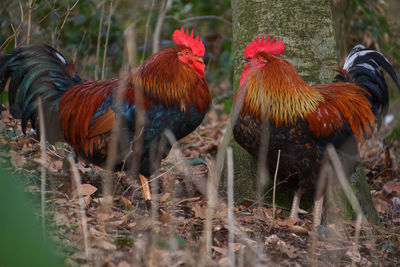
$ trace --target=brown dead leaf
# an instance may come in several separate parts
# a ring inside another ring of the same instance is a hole
[[[120,202],[122,203],[125,208],[125,209],[129,210],[133,209],[133,205],[131,201],[128,199],[122,196],[120,198]]]
[[[193,198],[188,198],[180,200],[177,204],[181,204],[185,203],[194,202],[200,200],[200,197],[191,197]]]
[[[388,202],[384,200],[380,199],[373,199],[374,205],[377,211],[377,212],[382,213],[386,213],[389,209],[391,206],[392,205]]]
[[[103,222],[110,219],[112,216],[105,213],[98,213],[97,216],[98,220]]]
[[[53,202],[56,204],[63,204],[67,203],[67,199],[63,198],[58,198]]]
[[[218,262],[218,266],[227,267],[229,266],[229,257],[225,257],[221,258]]]
[[[388,181],[383,187],[383,189],[386,195],[393,194],[400,196],[400,182],[396,181]]]
[[[296,233],[301,234],[307,234],[309,233],[308,229],[304,228],[306,227],[294,225],[288,228],[290,229],[290,230]]]
[[[92,200],[92,199],[89,195],[87,197],[86,195],[83,199],[85,204],[85,207],[88,207]]]
[[[201,203],[196,203],[192,208],[193,212],[195,213],[195,217],[202,219],[205,219],[206,217],[206,209],[199,204]]]
[[[152,218],[149,216],[140,216],[136,221],[135,220],[136,224],[134,227],[136,230],[143,231],[147,230],[150,227]]]
[[[164,202],[171,197],[171,193],[167,192],[160,198],[160,202]]]
[[[279,247],[282,252],[286,254],[289,258],[293,259],[298,257],[297,253],[296,252],[296,248],[293,246],[287,244],[283,241],[279,241],[278,244]]]
[[[171,217],[172,218],[170,214],[165,212],[166,213],[161,214],[158,219],[160,222],[165,223],[169,223],[171,221]]]
[[[48,167],[50,172],[58,172],[62,171],[62,168],[63,164],[62,160],[53,160],[55,161],[51,161],[50,166]]]
[[[108,235],[106,233],[98,231],[98,230],[93,227],[89,227],[89,232],[91,233],[92,237],[97,238],[104,238]]]
[[[224,248],[219,247],[215,246],[211,246],[212,249],[221,254],[225,256],[227,253],[226,249]]]
[[[86,256],[85,252],[81,251],[77,251],[79,252],[76,252],[69,257],[69,258],[77,260],[85,260],[87,259]]]
[[[16,168],[22,168],[26,163],[27,162],[25,157],[21,156],[19,153],[13,150],[9,150],[11,151],[9,152],[11,156],[10,161],[12,165]]]
[[[124,261],[122,261],[118,263],[117,267],[131,267],[131,266],[128,262]]]
[[[93,244],[94,247],[103,248],[101,249],[110,250],[116,250],[116,245],[113,244],[105,240],[98,240],[100,241],[95,241]]]
[[[97,190],[97,188],[89,184],[82,184],[81,187],[81,191],[83,196],[89,196],[96,192]],[[72,194],[73,197],[76,198],[78,196],[77,189],[75,189]]]

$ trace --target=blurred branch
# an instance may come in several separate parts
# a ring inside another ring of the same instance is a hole
[[[101,37],[101,30],[103,22],[104,12],[105,1],[102,1],[101,4],[102,9],[101,10],[100,20],[98,30],[98,34],[96,50],[96,62],[94,76],[97,81],[98,78],[98,70],[100,62],[99,61]]]
[[[16,30],[15,28],[14,34],[6,39],[0,47],[0,50],[5,49],[7,48],[14,38],[16,38],[16,36],[21,29],[22,26],[24,22],[25,18],[24,19],[18,26]],[[29,18],[30,14],[33,10],[33,6],[35,5],[36,1],[37,0],[34,0],[34,1],[31,6],[28,12],[28,16]],[[40,23],[42,20],[39,22]],[[12,28],[12,25],[11,26]]]
[[[167,8],[169,0],[163,0],[161,5],[160,8],[159,14],[156,25],[154,33],[153,44],[153,54],[159,51],[160,37],[163,24],[167,10]]]
[[[151,4],[151,7],[148,15],[147,20],[145,27],[145,34],[144,47],[142,57],[140,63],[141,64],[143,62],[145,55],[147,45],[148,37],[148,31],[150,23],[150,21],[154,5],[155,1],[156,0],[153,0]]]
[[[212,15],[208,15],[210,16],[201,16],[191,17],[181,20],[178,19],[172,16],[167,16],[164,18],[168,19],[172,19],[176,21],[184,24],[189,22],[199,20],[203,20],[214,19],[219,20],[229,25],[232,25],[232,22],[221,17]]]
[[[79,0],[78,0],[71,6],[73,7],[69,8],[69,4],[65,15],[65,17],[61,26],[56,40],[57,43],[61,34],[61,32],[70,13],[75,7],[78,4]]]
[[[107,25],[106,40],[105,38],[104,51],[103,57],[102,70],[101,78],[103,81],[105,74],[105,68],[106,58],[108,46],[109,36],[111,24],[111,19],[113,12],[113,0],[110,1],[109,15]]]
[[[137,57],[136,36],[136,23],[132,22],[126,29],[124,32],[125,40],[126,40],[124,44],[127,57],[128,63],[130,69],[136,67],[137,63]]]

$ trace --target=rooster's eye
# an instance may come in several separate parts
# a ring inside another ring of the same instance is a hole
[[[188,55],[190,53],[187,51],[188,50],[184,51],[185,55]]]

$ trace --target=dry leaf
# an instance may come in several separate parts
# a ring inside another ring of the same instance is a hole
[[[100,241],[96,241],[93,245],[95,247],[102,248],[106,250],[116,250],[116,245],[113,244],[105,240],[98,240]]]
[[[81,191],[83,196],[89,196],[96,192],[97,190],[97,188],[89,184],[82,184],[81,187]],[[77,192],[77,189],[75,189],[72,194],[72,195],[75,199],[78,195]]]
[[[124,261],[122,261],[118,263],[117,267],[131,267],[131,266],[128,262]]]
[[[206,209],[202,207],[201,207],[200,203],[196,203],[192,208],[193,212],[194,210],[195,216],[196,217],[201,219],[205,219],[206,217]]]
[[[160,222],[165,223],[169,223],[171,220],[171,215],[168,213],[164,213],[160,215],[158,219]]]
[[[22,168],[26,163],[27,162],[25,157],[22,156],[17,152],[13,150],[9,150],[11,151],[9,152],[11,156],[10,160],[12,165],[16,168]]]
[[[216,246],[211,246],[211,248],[215,250],[217,252],[225,256],[227,253],[226,249],[225,248],[221,248]]]
[[[390,181],[384,185],[383,188],[384,191],[386,195],[392,194],[392,193],[397,195],[400,196],[400,182],[394,181]]]
[[[171,197],[171,193],[168,192],[166,193],[160,198],[160,202],[164,202]]]
[[[200,200],[200,197],[193,197],[191,198],[187,198],[179,201],[177,204],[181,204],[185,203],[194,202]]]
[[[122,196],[120,198],[120,202],[124,205],[125,209],[129,210],[133,209],[133,205],[131,201],[128,199]]]

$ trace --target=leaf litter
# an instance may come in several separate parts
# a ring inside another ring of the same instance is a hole
[[[102,193],[102,182],[107,172],[99,167],[79,161],[79,169],[82,179],[82,193],[84,197],[90,244],[90,260],[85,256],[80,217],[80,209],[75,188],[71,181],[71,174],[64,158],[72,150],[67,144],[47,145],[47,159],[44,163],[40,156],[40,147],[36,136],[31,132],[25,137],[20,132],[17,121],[3,112],[3,132],[0,136],[0,146],[8,148],[8,152],[0,152],[0,162],[11,162],[12,170],[23,173],[26,178],[26,190],[34,196],[40,194],[40,165],[44,164],[48,172],[46,194],[46,214],[51,236],[64,256],[66,266],[92,265],[99,262],[105,265],[122,267],[142,265],[161,266],[192,266],[201,263],[205,265],[229,265],[227,206],[223,200],[219,201],[212,217],[212,233],[211,258],[204,258],[204,226],[207,216],[207,206],[206,183],[208,171],[208,162],[214,160],[228,121],[228,116],[211,111],[202,125],[193,133],[181,140],[163,163],[154,177],[160,191],[152,193],[159,198],[159,211],[155,214],[145,208],[140,192],[138,182],[121,172],[111,173],[114,183],[111,210],[106,210]],[[233,250],[238,266],[251,266],[260,265],[307,266],[313,263],[341,266],[356,265],[400,265],[400,228],[400,183],[399,166],[400,145],[398,141],[383,143],[381,138],[371,138],[360,149],[374,202],[383,223],[378,227],[362,226],[358,243],[354,239],[356,228],[355,222],[349,221],[339,225],[332,224],[323,227],[323,235],[312,232],[312,215],[305,215],[300,223],[291,221],[288,217],[288,210],[278,207],[276,211],[276,219],[272,219],[272,207],[259,205],[252,208],[246,203],[234,203],[235,224]]]

